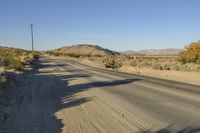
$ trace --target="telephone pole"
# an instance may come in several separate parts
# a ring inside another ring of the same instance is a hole
[[[31,34],[32,46],[32,52],[34,52],[34,45],[33,32],[33,24],[30,24],[31,30]]]

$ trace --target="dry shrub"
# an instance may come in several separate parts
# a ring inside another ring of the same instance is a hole
[[[110,68],[115,69],[122,67],[122,62],[120,61],[121,60],[115,57],[105,57],[103,60],[103,62],[106,68]]]
[[[1,67],[5,67],[7,69],[21,69],[23,66],[22,62],[20,60],[10,56],[5,56],[7,57],[0,57],[0,65]]]
[[[36,52],[33,54],[33,58],[35,59],[39,59],[40,53]]]
[[[200,65],[196,63],[188,63],[184,64],[180,62],[179,63],[178,57],[149,57],[145,56],[147,57],[139,57],[136,59],[127,58],[127,61],[128,59],[130,63],[129,64],[133,67],[145,68],[144,67],[155,69],[158,70],[165,70],[182,71],[190,71],[199,72],[200,70]]]
[[[0,47],[0,67],[4,67],[6,69],[22,69],[24,66],[26,61],[25,58],[31,55],[31,52],[29,51],[27,51],[19,49],[10,48],[4,47]]]
[[[196,41],[198,42],[194,42],[189,45],[190,46],[185,47],[186,50],[180,53],[180,58],[182,63],[184,64],[190,62],[188,63],[192,62],[196,63],[200,63],[200,41]]]

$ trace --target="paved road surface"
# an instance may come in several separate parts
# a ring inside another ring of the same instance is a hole
[[[187,133],[200,132],[200,86],[195,86],[187,84],[150,78],[142,76],[121,73],[89,67],[72,60],[67,60],[50,57],[42,57],[38,62],[37,66],[33,71],[28,73],[18,86],[14,104],[7,109],[9,116],[7,120],[0,126],[0,133],[86,133],[127,133],[151,131],[155,132],[168,133],[174,132]]]

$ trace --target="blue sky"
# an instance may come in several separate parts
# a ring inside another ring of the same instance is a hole
[[[182,48],[189,43],[200,39],[200,7],[199,9],[200,0],[0,0],[0,43],[9,46],[21,48],[30,49],[31,45],[29,24],[34,23],[34,32],[36,49],[41,50],[51,49],[73,44],[84,43],[99,45],[103,47],[118,51],[130,49],[133,50],[137,50],[149,48]]]

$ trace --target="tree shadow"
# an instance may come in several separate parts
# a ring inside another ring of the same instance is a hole
[[[77,93],[85,91],[91,89],[101,89],[101,87],[113,87],[121,85],[125,85],[131,83],[141,80],[142,79],[128,79],[108,81],[97,81],[86,83],[77,84],[69,85],[69,80],[76,78],[88,78],[91,76],[87,74],[78,73],[67,75],[58,75],[50,74],[47,72],[43,72],[39,71],[39,68],[46,67],[51,67],[52,65],[43,64],[42,65],[43,61],[37,61],[34,70],[25,76],[25,81],[17,85],[20,88],[15,100],[12,111],[9,114],[8,118],[1,124],[0,122],[0,132],[3,133],[61,133],[64,126],[62,122],[62,119],[58,119],[55,114],[62,109],[74,108],[74,107],[82,105],[93,100],[94,97],[80,97],[82,98],[76,97]],[[185,128],[176,133],[194,133],[200,131],[200,128]],[[167,128],[161,129],[155,133],[175,133]],[[140,133],[152,133],[148,130],[139,132]],[[53,67],[62,67],[62,65],[53,65]]]
[[[103,87],[115,86],[127,84],[139,80],[137,79],[130,79],[109,81],[97,81],[88,83],[69,85],[69,80],[77,78],[89,78],[91,75],[80,73],[73,73],[69,75],[62,75],[62,71],[60,75],[52,74],[47,73],[49,72],[43,72],[39,71],[40,68],[47,67],[51,67],[52,65],[43,64],[42,65],[43,61],[37,61],[33,70],[25,75],[24,80],[16,83],[17,88],[14,89],[19,89],[16,95],[15,102],[12,106],[12,108],[9,113],[8,117],[4,122],[0,124],[0,132],[3,133],[47,133],[61,133],[63,126],[62,120],[57,118],[55,115],[55,113],[62,109],[72,108],[86,103],[91,101],[95,97],[85,97],[77,98],[77,93],[91,89]],[[62,67],[62,65],[57,65],[53,65],[53,67]]]

